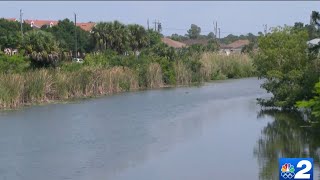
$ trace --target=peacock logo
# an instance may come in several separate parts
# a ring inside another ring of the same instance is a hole
[[[286,179],[290,179],[294,177],[295,175],[295,170],[294,166],[289,163],[284,163],[286,164],[282,165],[281,172],[281,176]]]

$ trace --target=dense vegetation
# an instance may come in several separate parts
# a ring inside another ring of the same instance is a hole
[[[260,37],[258,42],[259,48],[258,54],[254,57],[254,63],[257,69],[258,76],[261,78],[265,78],[265,83],[261,86],[273,95],[272,99],[259,99],[259,103],[264,106],[271,107],[279,107],[283,109],[295,109],[297,103],[298,107],[311,108],[313,111],[313,118],[318,117],[319,107],[319,99],[317,95],[318,91],[314,92],[313,88],[319,80],[320,65],[319,52],[319,44],[308,48],[307,41],[319,35],[319,26],[318,21],[320,18],[317,12],[312,12],[312,20],[310,25],[304,25],[301,23],[297,23],[292,27],[282,27],[274,28],[270,33]]]
[[[7,47],[19,49],[19,54],[11,56],[0,54],[0,108],[5,109],[16,108],[27,104],[40,103],[56,100],[64,100],[73,98],[99,96],[118,92],[150,88],[156,88],[168,86],[198,84],[204,81],[229,78],[238,78],[251,76],[255,73],[251,58],[247,55],[242,54],[227,56],[217,54],[218,44],[213,38],[207,45],[196,45],[180,49],[174,49],[161,42],[162,35],[158,31],[148,30],[141,26],[136,24],[125,25],[118,21],[110,22],[99,22],[90,33],[74,26],[72,21],[66,19],[51,28],[44,25],[41,29],[34,29],[26,28],[22,37],[18,23],[1,20],[0,26],[3,30],[9,22],[14,28],[11,32],[21,39],[13,41],[9,47],[6,41],[0,41],[2,50]],[[84,59],[84,63],[75,63],[71,61],[75,54],[75,37],[76,33],[78,55]]]

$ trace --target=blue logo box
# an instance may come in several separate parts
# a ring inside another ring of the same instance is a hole
[[[298,180],[296,179],[303,180],[313,180],[313,159],[311,158],[280,158],[279,161],[279,180]]]

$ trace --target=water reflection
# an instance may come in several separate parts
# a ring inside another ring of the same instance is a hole
[[[257,144],[254,150],[254,154],[257,158],[260,168],[259,179],[278,179],[278,157],[310,157],[314,158],[316,166],[319,166],[320,146],[320,124],[313,124],[309,128],[310,124],[302,120],[302,116],[296,112],[282,112],[278,110],[261,110],[259,114],[258,113],[258,118],[262,118],[266,116],[272,117],[275,121],[271,121],[262,131],[262,136],[258,139]],[[318,171],[315,167],[313,171]]]

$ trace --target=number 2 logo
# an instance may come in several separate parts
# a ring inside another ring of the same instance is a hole
[[[312,165],[310,161],[306,160],[301,160],[303,161],[300,161],[297,165],[298,168],[302,168],[304,164],[305,166],[305,168],[300,170],[301,171],[298,171],[294,177],[294,179],[310,179],[310,174],[311,173],[307,174],[312,168]]]
[[[279,179],[282,180],[289,180],[293,179],[304,180],[313,180],[313,159],[311,158],[280,158],[279,161]]]

